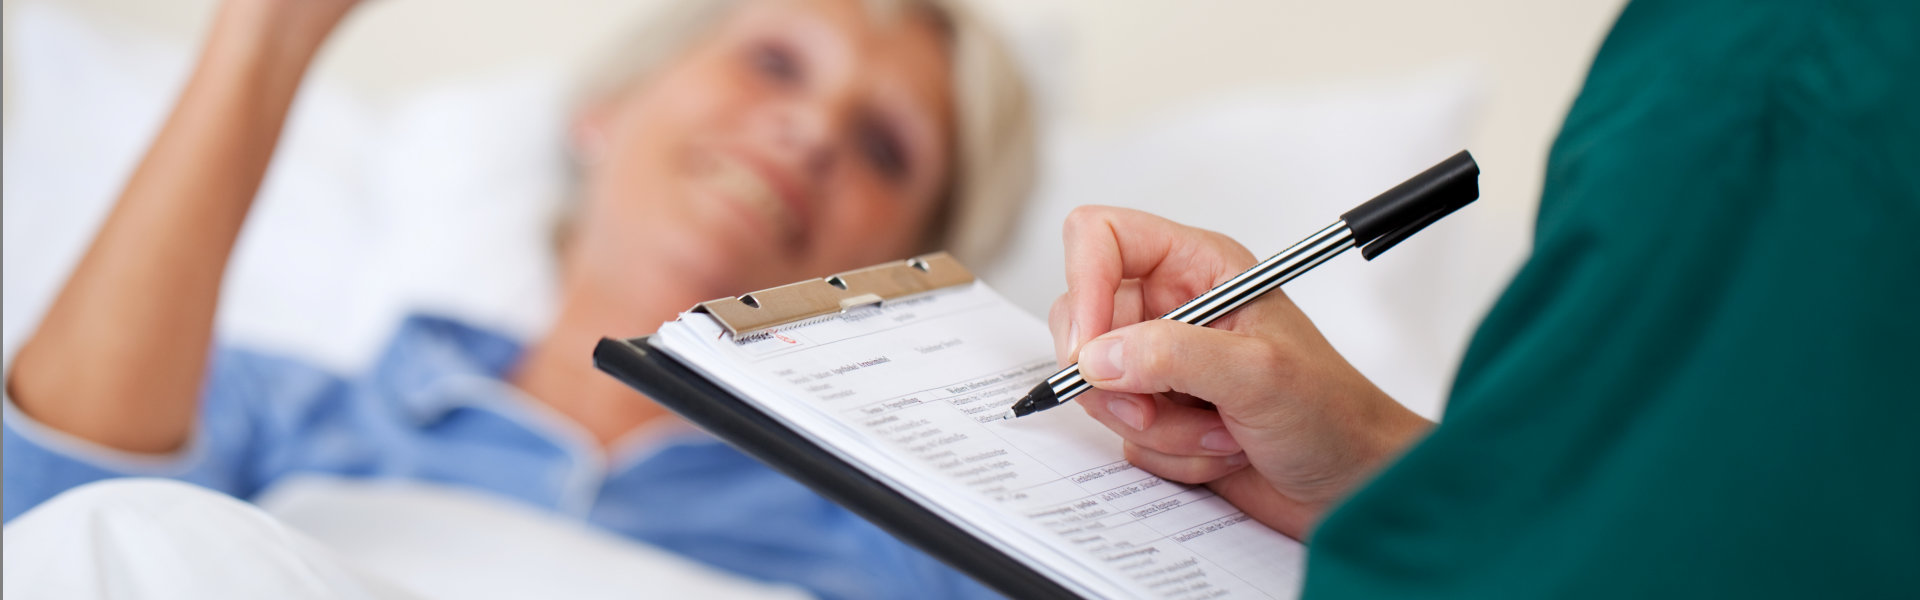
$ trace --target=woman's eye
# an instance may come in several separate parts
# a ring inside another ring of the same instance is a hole
[[[858,128],[858,143],[861,154],[883,177],[895,181],[902,181],[908,173],[908,158],[904,147],[895,133],[882,122],[868,121]]]
[[[781,44],[768,42],[755,45],[750,55],[754,67],[761,73],[778,82],[785,83],[796,83],[800,81],[802,74],[799,63],[791,50]]]

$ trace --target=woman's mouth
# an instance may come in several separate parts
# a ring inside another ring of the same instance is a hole
[[[785,197],[779,185],[754,165],[726,153],[712,153],[710,180],[721,194],[733,198],[743,208],[765,220],[782,243],[797,243],[804,232],[804,223],[794,207],[795,202]]]

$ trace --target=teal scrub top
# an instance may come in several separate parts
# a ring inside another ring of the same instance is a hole
[[[1305,592],[1307,598],[1737,598],[1920,597],[1920,1],[1647,0],[1628,5],[1609,34],[1551,152],[1533,254],[1476,333],[1456,380],[1443,424],[1326,519],[1312,538]]]

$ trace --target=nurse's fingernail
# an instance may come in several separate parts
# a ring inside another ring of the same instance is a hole
[[[1136,399],[1127,397],[1117,397],[1108,402],[1107,407],[1108,411],[1131,428],[1137,431],[1144,429],[1143,410]]]
[[[1210,451],[1225,453],[1239,452],[1242,448],[1224,428],[1217,428],[1201,436],[1200,443],[1201,447]]]
[[[1242,466],[1249,463],[1249,457],[1244,453],[1240,453],[1225,457],[1225,463],[1229,466]]]
[[[1083,376],[1090,380],[1107,381],[1120,378],[1123,374],[1121,364],[1123,349],[1122,339],[1096,339],[1086,343],[1080,353],[1080,370]]]

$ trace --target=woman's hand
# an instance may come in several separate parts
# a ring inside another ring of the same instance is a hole
[[[1203,483],[1258,520],[1302,540],[1325,513],[1432,426],[1384,394],[1341,357],[1283,292],[1272,292],[1204,328],[1156,318],[1257,263],[1251,252],[1227,237],[1132,210],[1089,206],[1075,210],[1064,227],[1069,291],[1056,302],[1049,318],[1061,363],[1079,362],[1082,374],[1096,389],[1078,398],[1086,412],[1124,437],[1127,459],[1146,470],[1178,482]]]

